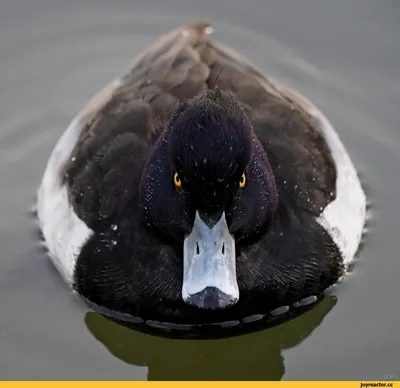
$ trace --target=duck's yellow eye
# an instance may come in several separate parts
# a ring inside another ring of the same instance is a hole
[[[181,181],[177,172],[175,172],[174,177],[174,183],[176,187],[181,187],[182,185],[182,181]]]
[[[246,183],[246,177],[245,173],[243,173],[239,182],[239,186],[242,188],[245,187]]]

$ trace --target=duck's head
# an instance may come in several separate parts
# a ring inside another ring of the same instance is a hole
[[[188,304],[207,309],[225,308],[234,305],[239,300],[239,290],[236,271],[236,253],[238,246],[257,238],[263,231],[276,210],[278,201],[274,177],[266,155],[253,130],[252,125],[243,108],[229,93],[214,88],[181,105],[174,113],[156,144],[144,170],[140,190],[144,220],[148,226],[157,230],[173,244],[180,244],[183,254],[183,273],[182,298]]]

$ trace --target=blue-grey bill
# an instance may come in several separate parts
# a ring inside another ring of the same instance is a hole
[[[235,241],[229,231],[226,220],[225,213],[222,213],[221,218],[210,228],[203,220],[197,211],[191,233],[184,239],[182,299],[187,303],[202,308],[210,309],[223,308],[229,307],[237,302],[239,298],[239,290],[237,282],[236,269],[236,264]]]

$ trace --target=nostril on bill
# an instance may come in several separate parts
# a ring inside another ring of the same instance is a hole
[[[222,255],[226,254],[225,253],[225,243],[223,243],[222,246]]]
[[[196,254],[199,255],[200,254],[200,250],[199,245],[196,241]]]

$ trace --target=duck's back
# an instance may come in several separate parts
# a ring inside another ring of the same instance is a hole
[[[262,143],[268,152],[281,191],[281,198],[287,197],[293,206],[301,206],[310,210],[324,208],[335,194],[335,171],[330,153],[322,137],[310,123],[310,118],[276,89],[275,85],[270,82],[251,65],[237,54],[224,46],[209,41],[207,33],[211,27],[203,22],[176,30],[161,38],[136,59],[129,71],[116,82],[114,90],[110,91],[92,113],[92,117],[87,117],[84,127],[66,170],[70,187],[80,193],[82,188],[76,182],[76,178],[88,171],[87,179],[98,181],[106,177],[105,168],[120,170],[124,154],[129,159],[127,163],[138,167],[142,166],[153,144],[179,102],[187,100],[208,89],[216,87],[231,91],[244,106]],[[137,187],[141,168],[136,168],[129,178],[132,185]],[[293,192],[296,182],[291,182],[290,176],[296,177],[298,188],[308,195],[303,195]],[[99,164],[98,174],[90,167],[92,163]],[[80,179],[85,186],[90,186],[89,181]],[[120,183],[122,177],[116,176]]]
[[[135,59],[132,65],[122,76],[111,83],[91,101],[77,117],[60,140],[50,159],[39,195],[39,219],[47,241],[59,218],[66,217],[65,212],[58,217],[53,214],[57,206],[46,205],[46,200],[56,188],[65,187],[60,197],[67,195],[78,219],[71,217],[70,224],[75,223],[84,229],[84,225],[92,232],[100,228],[102,220],[110,219],[115,209],[124,209],[135,199],[143,167],[154,143],[178,104],[210,88],[218,87],[232,92],[244,106],[256,133],[267,152],[277,183],[281,202],[286,209],[298,209],[314,215],[328,229],[341,250],[346,261],[353,257],[360,240],[365,213],[365,199],[354,168],[336,134],[324,117],[307,100],[265,77],[248,61],[227,47],[209,41],[208,37],[211,27],[206,23],[197,23],[177,29],[160,38]],[[75,252],[89,234],[69,242],[71,261]],[[55,242],[49,249],[55,258],[63,244]],[[350,178],[356,183],[347,190],[347,199],[343,187]],[[341,200],[339,214],[337,205],[329,210],[335,199]],[[335,234],[335,228],[352,232]],[[338,175],[338,165],[342,167],[342,176]],[[67,270],[66,277],[70,280],[72,272]]]

